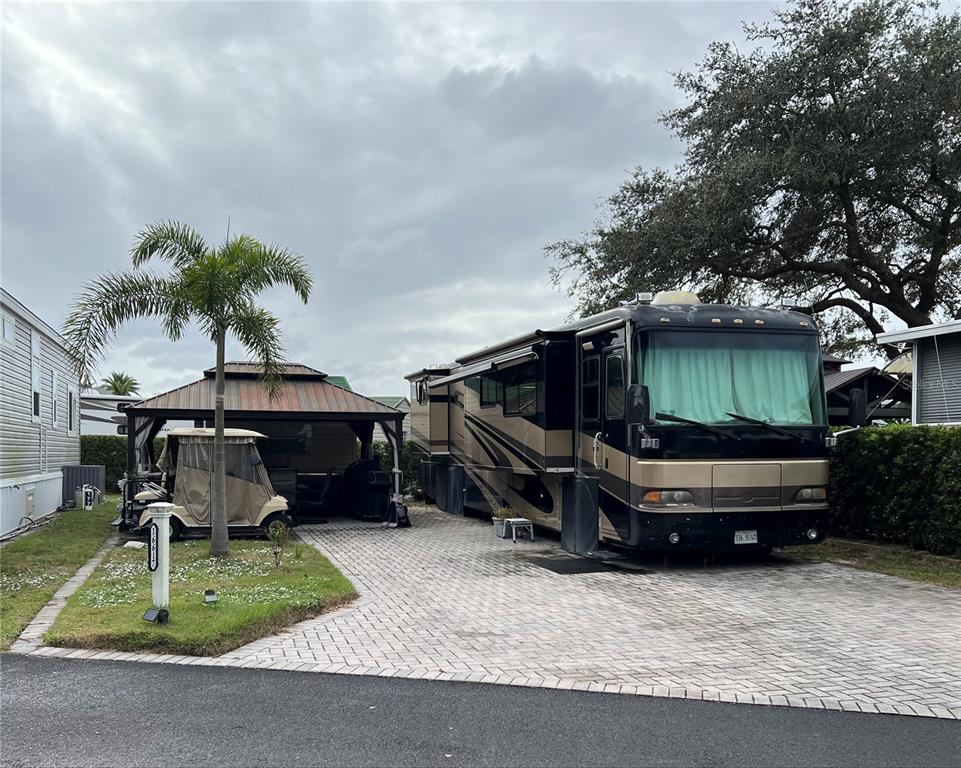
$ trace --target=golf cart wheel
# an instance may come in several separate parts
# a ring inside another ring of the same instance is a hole
[[[184,531],[184,525],[178,518],[171,516],[169,520],[169,542],[176,542],[182,538]]]
[[[285,526],[289,529],[293,527],[293,519],[287,514],[278,512],[270,515],[262,522],[261,527],[264,532],[269,535],[274,527],[281,525]]]

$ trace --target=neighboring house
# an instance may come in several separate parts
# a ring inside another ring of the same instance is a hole
[[[894,375],[883,371],[874,366],[851,368],[842,371],[841,367],[851,362],[828,354],[822,358],[829,424],[833,426],[847,425],[851,390],[856,389],[864,390],[869,422],[911,418],[911,386],[909,377]]]
[[[406,414],[410,414],[411,406],[409,399],[404,396],[373,396],[372,399],[380,403],[400,411]],[[410,437],[410,418],[405,415],[402,428],[404,442],[408,441]],[[373,442],[387,442],[387,439],[379,425],[374,428]]]
[[[80,393],[81,419],[80,428],[83,435],[116,435],[121,434],[126,424],[126,417],[117,407],[121,404],[126,405],[138,402],[144,398],[138,395],[127,396],[114,394],[107,392],[105,387],[101,386],[95,388],[85,389]]]
[[[353,391],[346,377],[337,375],[329,375],[326,379],[329,383],[351,392]]]
[[[877,335],[877,342],[884,344],[906,344],[911,354],[912,368],[912,422],[916,424],[942,424],[961,425],[961,319],[944,323],[927,325]]]
[[[16,528],[23,517],[39,517],[55,510],[62,504],[62,466],[80,464],[79,382],[66,353],[64,341],[56,330],[41,319],[5,290],[0,287],[0,313],[2,320],[0,339],[0,534]]]

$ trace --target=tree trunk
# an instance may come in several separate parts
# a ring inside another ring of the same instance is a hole
[[[217,334],[216,347],[215,401],[213,474],[212,479],[210,516],[211,522],[210,555],[214,557],[226,556],[229,552],[226,506],[224,428],[225,415],[224,410],[225,388],[224,364],[225,352],[225,332],[221,330]]]

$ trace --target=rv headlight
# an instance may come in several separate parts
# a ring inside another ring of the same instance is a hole
[[[826,489],[822,487],[805,487],[807,488],[802,488],[797,492],[796,499],[797,502],[805,503],[822,502],[826,500]]]
[[[657,505],[694,505],[694,498],[692,492],[685,490],[661,490],[659,491],[647,491],[642,498],[642,503]]]

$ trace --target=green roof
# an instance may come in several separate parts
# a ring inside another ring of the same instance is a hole
[[[407,398],[403,396],[371,396],[371,399],[389,407],[397,408],[405,402]]]
[[[353,391],[346,377],[340,376],[329,375],[325,378],[327,382],[339,387],[348,391]]]

